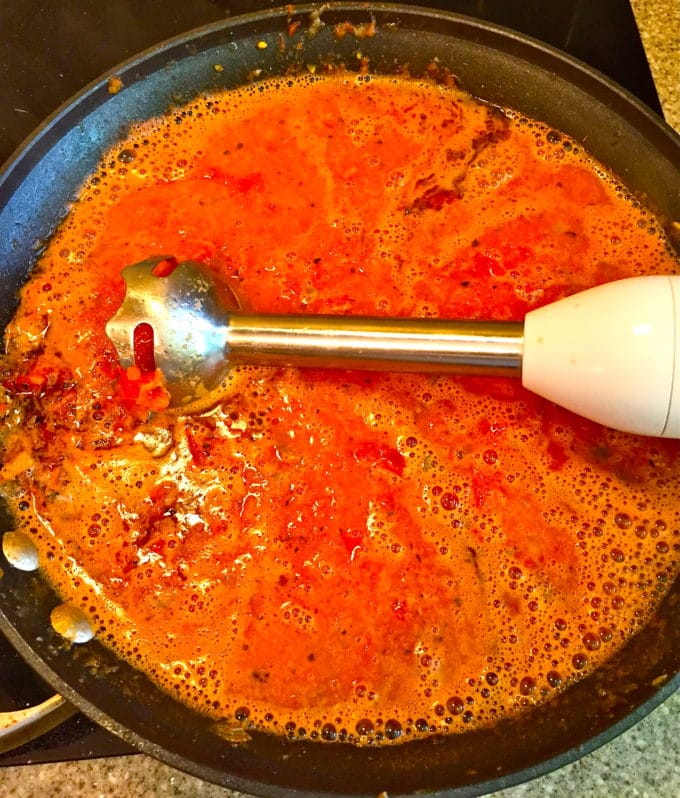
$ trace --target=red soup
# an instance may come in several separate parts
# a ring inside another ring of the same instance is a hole
[[[161,374],[121,368],[103,327],[123,298],[122,267],[157,254],[199,260],[229,281],[245,309],[261,311],[521,320],[528,310],[592,285],[631,275],[678,272],[678,264],[655,219],[571,139],[543,125],[474,101],[457,89],[403,78],[338,75],[289,79],[198,99],[191,105],[138,127],[102,160],[26,285],[2,363],[2,483],[20,529],[38,546],[42,570],[68,605],[85,615],[101,640],[179,699],[235,730],[258,728],[291,736],[378,744],[479,727],[543,701],[593,671],[647,621],[677,573],[680,541],[680,442],[637,438],[585,421],[527,392],[511,380],[240,367],[192,414],[169,411]]]

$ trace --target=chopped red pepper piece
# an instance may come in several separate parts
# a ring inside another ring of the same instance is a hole
[[[372,466],[386,470],[399,476],[403,476],[404,469],[406,463],[405,459],[396,448],[383,444],[379,444],[375,442],[366,442],[353,451],[353,455],[356,461],[368,461]]]

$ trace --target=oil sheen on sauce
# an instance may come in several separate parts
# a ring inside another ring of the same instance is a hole
[[[576,417],[507,380],[239,367],[198,413],[184,416],[168,412],[159,374],[120,369],[103,327],[122,299],[121,267],[158,254],[200,260],[229,279],[245,310],[519,320],[528,310],[594,284],[632,275],[677,272],[678,265],[657,221],[569,139],[548,127],[474,101],[456,89],[414,80],[343,74],[289,79],[206,97],[139,127],[106,155],[40,260],[7,333],[0,408],[4,416],[2,483],[20,530],[35,542],[43,571],[62,597],[85,613],[100,639],[181,701],[233,728],[258,728],[297,738],[384,744],[486,725],[554,695],[591,672],[644,624],[677,574],[680,539],[680,444],[617,433]]]

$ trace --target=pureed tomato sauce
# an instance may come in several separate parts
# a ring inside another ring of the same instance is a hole
[[[529,394],[511,380],[242,367],[234,370],[218,395],[192,416],[168,412],[160,375],[120,369],[103,327],[124,296],[120,268],[157,254],[200,260],[229,279],[244,308],[261,311],[509,319],[588,286],[629,275],[678,272],[678,264],[655,219],[563,135],[535,122],[477,103],[454,88],[414,80],[343,74],[290,79],[205,98],[136,129],[105,157],[39,262],[9,330],[3,369],[3,489],[23,529],[39,547],[42,569],[66,602],[81,608],[103,641],[179,699],[235,730],[255,727],[298,738],[386,743],[485,725],[553,695],[596,668],[648,619],[677,573],[680,541],[680,444],[612,432]]]

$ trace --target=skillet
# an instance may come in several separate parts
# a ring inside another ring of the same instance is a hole
[[[368,56],[375,71],[391,72],[406,64],[417,75],[437,56],[472,93],[545,120],[587,144],[589,151],[617,172],[626,184],[668,219],[680,218],[679,138],[626,93],[562,54],[496,27],[448,14],[404,7],[373,6],[379,32],[372,39],[334,38],[330,27],[339,22],[366,23],[370,17],[364,5],[355,4],[324,11],[320,19],[327,24],[311,39],[301,31],[302,54],[277,49],[279,37],[286,29],[286,12],[266,12],[210,26],[152,49],[117,70],[125,88],[111,95],[106,80],[94,84],[50,120],[0,176],[0,256],[3,290],[0,300],[0,326],[7,322],[16,307],[16,292],[27,276],[41,244],[58,221],[102,151],[122,136],[131,121],[163,112],[169,104],[188,100],[199,91],[240,84],[257,68],[262,76],[279,74],[298,59],[318,63],[333,55],[338,62],[356,63],[356,49]],[[651,623],[621,653],[591,677],[538,710],[489,730],[389,749],[373,750],[285,741],[257,734],[247,746],[229,746],[204,720],[172,700],[95,642],[70,650],[49,630],[49,612],[58,601],[36,574],[19,573],[0,560],[0,627],[41,676],[93,719],[147,753],[208,780],[260,795],[288,795],[295,788],[321,795],[399,794],[440,790],[462,795],[482,794],[545,772],[603,743],[648,712],[678,687],[679,633],[675,619],[678,589],[676,584]],[[310,9],[300,8],[298,17],[306,22]],[[263,39],[272,45],[263,51],[255,45]],[[216,74],[213,63],[222,63],[225,71]]]

